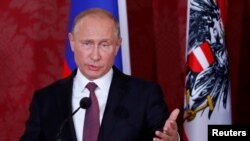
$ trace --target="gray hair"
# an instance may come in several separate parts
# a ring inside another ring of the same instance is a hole
[[[78,24],[80,20],[87,16],[95,16],[106,17],[113,21],[115,25],[115,36],[119,38],[120,38],[120,29],[118,20],[109,12],[103,9],[97,8],[92,8],[87,10],[86,10],[82,12],[78,15],[75,18],[73,24],[72,31],[70,31],[74,34],[75,33],[77,28],[77,24]]]

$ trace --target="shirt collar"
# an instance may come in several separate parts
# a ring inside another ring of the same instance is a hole
[[[82,92],[84,90],[86,85],[87,85],[88,82],[93,82],[98,86],[97,89],[107,89],[105,90],[109,89],[109,85],[110,86],[113,74],[113,69],[111,68],[106,74],[99,78],[91,81],[86,78],[81,72],[79,69],[78,67],[77,71],[77,75],[76,73],[75,79],[77,83],[76,83]]]

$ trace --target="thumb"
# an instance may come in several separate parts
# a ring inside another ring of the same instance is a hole
[[[177,108],[175,109],[174,109],[171,113],[169,117],[169,120],[174,120],[175,122],[177,118],[180,112],[181,111]]]

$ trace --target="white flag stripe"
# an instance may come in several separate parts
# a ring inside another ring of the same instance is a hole
[[[120,29],[122,40],[121,50],[122,62],[123,72],[126,74],[131,75],[131,71],[130,58],[129,43],[128,34],[127,13],[126,0],[118,0],[119,21],[121,29],[120,27]]]
[[[196,48],[193,52],[198,61],[203,69],[207,68],[209,65],[209,63],[204,53],[200,47]]]

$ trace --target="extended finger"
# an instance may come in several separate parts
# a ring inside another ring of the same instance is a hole
[[[175,109],[171,112],[171,113],[169,117],[169,120],[174,120],[174,122],[177,118],[179,114],[180,110],[177,108]]]
[[[165,140],[169,137],[168,136],[167,134],[160,131],[156,131],[155,133],[156,137],[152,140],[157,141]]]

